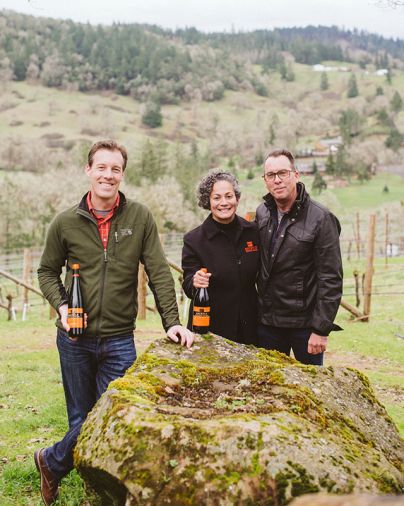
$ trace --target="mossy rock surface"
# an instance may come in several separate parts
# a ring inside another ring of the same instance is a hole
[[[286,504],[296,497],[304,494],[322,492],[335,493],[401,494],[404,486],[404,443],[386,411],[376,398],[365,376],[353,369],[305,366],[284,355],[234,343],[213,335],[203,336],[189,351],[164,338],[153,343],[123,378],[113,382],[90,414],[82,429],[75,454],[76,466],[89,487],[98,495],[101,504],[152,505],[257,505],[276,506]]]

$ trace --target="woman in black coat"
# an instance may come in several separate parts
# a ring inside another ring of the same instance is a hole
[[[202,287],[208,287],[211,311],[211,319],[210,330],[214,333],[237,342],[256,345],[257,305],[256,279],[259,261],[259,236],[256,224],[239,217],[236,213],[241,193],[236,178],[228,172],[216,170],[208,174],[200,183],[198,189],[198,205],[212,212],[201,225],[185,235],[182,256],[182,267],[184,271],[183,289],[189,298],[193,299],[196,289]],[[192,306],[191,304],[188,324],[188,328],[192,329]],[[200,271],[205,267],[209,272]]]

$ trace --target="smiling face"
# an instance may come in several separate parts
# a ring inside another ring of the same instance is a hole
[[[221,180],[214,183],[210,196],[210,209],[214,220],[220,223],[227,224],[233,221],[238,205],[238,201],[232,184],[227,181]]]
[[[299,175],[297,171],[293,170],[289,159],[285,155],[274,157],[269,157],[266,161],[264,167],[264,178],[268,190],[274,198],[279,208],[286,211],[290,209],[297,197],[297,191],[296,184],[299,179]],[[281,177],[277,175],[273,179],[269,176],[280,173],[281,172]]]
[[[100,149],[94,153],[92,164],[86,166],[85,171],[90,180],[91,200],[94,207],[100,210],[107,210],[112,208],[116,200],[120,184],[123,178],[124,170],[123,171],[124,160],[120,151],[114,150]]]

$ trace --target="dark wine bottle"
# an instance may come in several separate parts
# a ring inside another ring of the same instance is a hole
[[[210,328],[210,306],[209,293],[207,288],[198,288],[196,291],[193,302],[193,311],[192,328],[195,333],[201,334],[205,334],[209,332]],[[202,268],[202,272],[207,272],[207,268]]]
[[[69,294],[68,309],[68,324],[70,328],[69,332],[69,336],[73,338],[81,336],[84,330],[84,313],[81,290],[80,287],[80,276],[79,272],[80,266],[78,263],[72,264],[73,278],[71,289]]]

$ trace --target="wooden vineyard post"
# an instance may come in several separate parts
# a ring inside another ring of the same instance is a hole
[[[146,291],[147,293],[146,284],[146,274],[143,263],[139,263],[138,280],[138,313],[137,318],[140,320],[146,320]]]
[[[7,307],[8,315],[8,321],[15,320],[16,320],[16,316],[15,311],[13,304],[13,296],[10,294],[9,293],[6,297],[8,301]]]
[[[360,305],[360,295],[359,290],[360,292],[359,283],[359,274],[358,270],[355,269],[353,273],[355,282],[355,289],[356,303],[356,307],[359,307]]]
[[[31,283],[32,261],[32,256],[30,248],[24,248],[23,267],[23,279],[24,283],[29,284]],[[22,320],[25,321],[28,308],[29,298],[29,291],[27,287],[23,287],[23,301]]]
[[[374,256],[375,238],[376,218],[376,214],[371,214],[369,220],[369,225],[367,247],[366,267],[364,283],[364,321],[369,321],[370,315],[371,300],[372,284]]]
[[[360,259],[361,253],[361,247],[360,228],[360,215],[358,211],[356,214],[356,240],[357,254],[357,258]]]
[[[388,254],[389,234],[389,215],[386,211],[385,220],[385,268],[389,267],[388,266]]]

